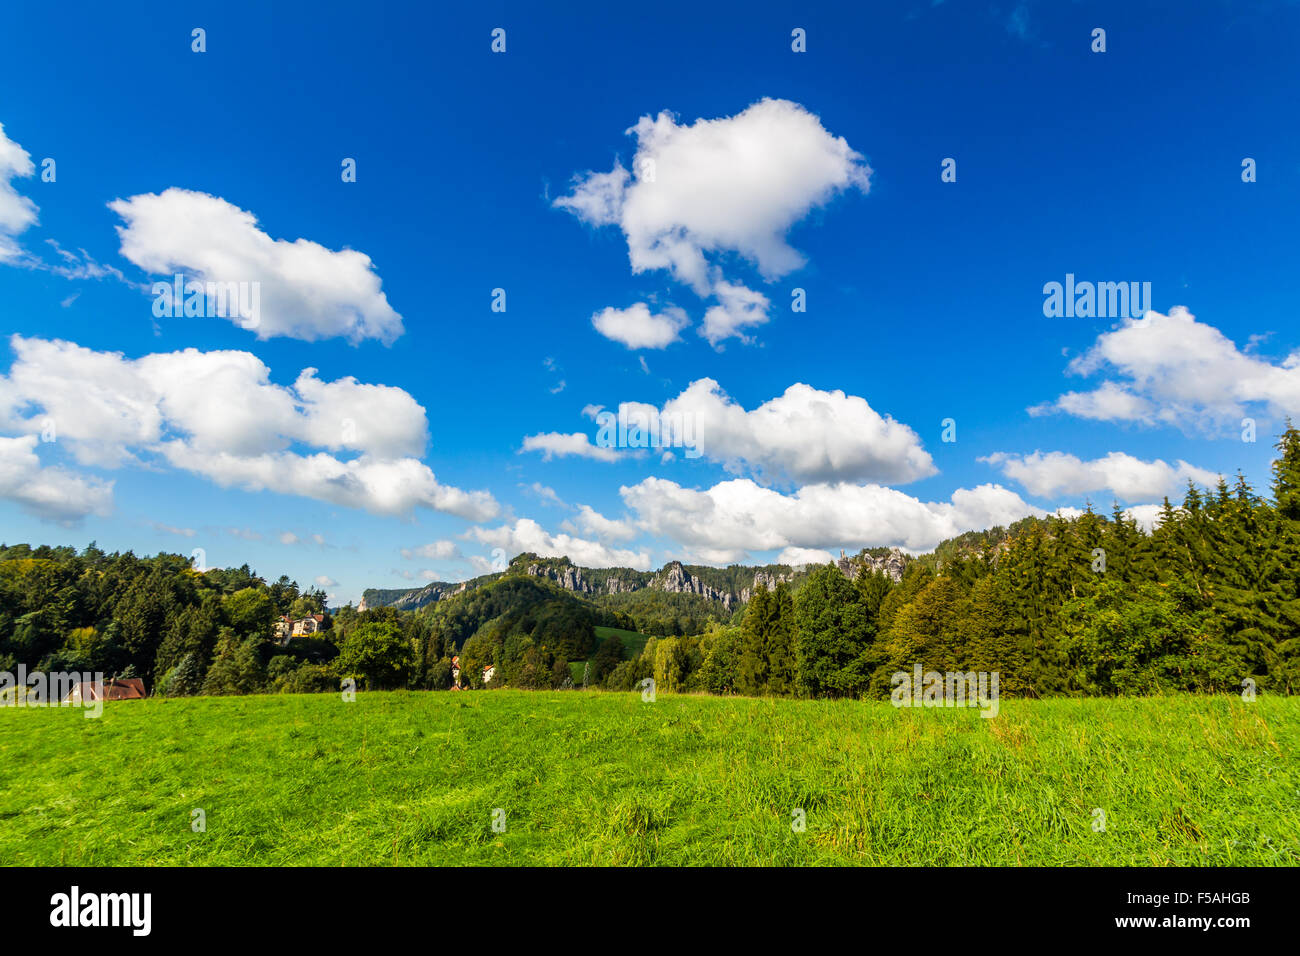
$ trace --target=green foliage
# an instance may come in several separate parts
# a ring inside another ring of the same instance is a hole
[[[1149,694],[1182,689],[1195,670],[1194,652],[1202,642],[1207,615],[1197,611],[1193,594],[1189,590],[1145,582],[1126,588],[1120,580],[1108,579],[1088,596],[1073,599],[1065,605],[1063,646],[1074,669],[1072,685],[1089,694]]]
[[[391,689],[405,685],[411,662],[411,649],[399,626],[390,622],[370,622],[356,628],[345,639],[334,662],[334,673],[341,679],[355,679],[360,687],[371,690]]]
[[[1116,505],[1107,516],[1089,508],[1075,517],[1026,518],[1008,527],[960,535],[907,566],[900,582],[862,569],[884,549],[867,550],[849,563],[850,577],[828,564],[770,590],[758,585],[747,605],[647,587],[655,574],[624,569],[577,569],[566,559],[520,555],[506,572],[477,579],[415,612],[387,606],[326,616],[324,633],[278,646],[270,639],[276,613],[320,613],[324,596],[282,577],[270,586],[246,566],[197,572],[179,555],[107,554],[93,544],[84,549],[0,545],[0,669],[104,671],[107,675],[139,674],[168,695],[251,693],[270,688],[325,686],[309,668],[333,667],[336,676],[357,676],[367,687],[444,689],[451,686],[452,657],[460,654],[463,686],[481,688],[485,667],[494,668],[493,685],[546,689],[585,673],[587,685],[628,690],[652,676],[661,690],[762,696],[887,697],[893,672],[924,670],[998,672],[1003,697],[1187,692],[1239,692],[1245,680],[1275,694],[1300,692],[1300,431],[1288,424],[1278,443],[1270,499],[1259,495],[1242,476],[1208,490],[1189,486],[1179,506],[1165,500],[1154,531],[1146,533]],[[755,568],[709,569],[683,568],[719,593],[737,594],[753,583]],[[564,580],[590,597],[559,587],[544,575]],[[788,578],[791,569],[769,566],[770,574]]]
[[[836,567],[827,565],[814,571],[799,592],[794,602],[794,614],[797,630],[798,685],[802,694],[815,697],[856,695],[866,689],[867,677],[860,662],[873,632],[873,621],[858,597],[858,590]]]
[[[772,597],[765,586],[761,585],[755,589],[748,604],[741,628],[742,651],[736,674],[736,688],[739,693],[752,696],[760,695],[767,688],[768,676],[767,633],[770,618],[774,615]]]
[[[333,672],[333,668],[327,665],[306,663],[300,665],[287,673],[278,685],[278,690],[283,693],[299,694],[336,692],[340,690],[340,682]]]
[[[241,639],[230,627],[222,627],[219,637],[214,659],[205,678],[202,691],[204,695],[213,696],[257,693],[262,690],[265,683],[265,673],[260,660],[255,639]]]

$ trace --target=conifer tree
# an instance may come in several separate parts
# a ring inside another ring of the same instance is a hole
[[[768,691],[774,695],[789,696],[795,692],[797,676],[796,667],[794,611],[794,603],[789,588],[784,581],[777,585],[771,604],[773,609],[770,628],[767,633],[767,665]]]
[[[768,676],[768,632],[773,614],[771,594],[763,583],[754,588],[741,627],[743,649],[737,670],[737,691],[743,695],[758,696],[766,690]]]

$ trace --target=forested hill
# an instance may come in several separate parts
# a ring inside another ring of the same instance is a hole
[[[748,602],[755,588],[762,584],[771,589],[781,582],[796,586],[806,578],[810,568],[775,564],[756,566],[737,565],[721,568],[670,562],[657,571],[638,571],[627,567],[591,568],[576,566],[567,557],[543,558],[533,553],[522,553],[510,561],[509,570],[547,579],[569,591],[589,597],[629,594],[643,590],[698,596],[711,610],[729,614]],[[496,572],[459,583],[435,582],[417,589],[368,589],[363,592],[361,610],[389,606],[404,610],[414,610],[499,579],[504,572]],[[879,548],[864,550],[840,562],[841,569],[852,575],[862,569],[884,571],[897,582],[912,558],[897,549]]]
[[[567,560],[522,554],[501,574],[423,592],[441,595],[413,612],[392,607],[327,609],[323,592],[301,589],[285,576],[270,582],[246,567],[198,569],[184,556],[25,545],[0,546],[0,671],[74,671],[143,678],[154,693],[168,695],[326,691],[353,677],[365,688],[536,687],[599,686],[626,691],[648,676],[666,691],[887,698],[894,675],[915,669],[999,674],[1002,695],[1300,692],[1300,430],[1286,429],[1267,498],[1242,477],[1211,489],[1189,488],[1180,506],[1166,501],[1153,530],[1142,530],[1123,510],[1036,519],[959,537],[919,560],[879,550],[808,570],[777,566],[714,569],[671,563],[656,572],[579,568]]]

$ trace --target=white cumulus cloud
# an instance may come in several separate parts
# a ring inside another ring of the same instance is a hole
[[[638,526],[652,534],[664,536],[687,547],[719,549],[728,553],[804,548],[897,546],[917,553],[930,550],[941,541],[966,531],[1010,524],[1024,516],[1046,514],[1003,486],[990,484],[955,491],[948,502],[925,502],[894,489],[872,484],[823,483],[806,485],[787,495],[745,479],[726,480],[704,490],[689,489],[671,481],[653,477],[619,489],[625,503],[636,515]]]
[[[1019,456],[998,452],[980,459],[998,468],[1008,477],[1020,483],[1033,495],[1045,497],[1061,494],[1076,495],[1090,492],[1109,491],[1124,502],[1178,495],[1190,480],[1201,486],[1212,486],[1219,480],[1219,473],[1194,466],[1181,460],[1172,465],[1160,459],[1145,461],[1121,452],[1113,452],[1094,460],[1083,460],[1069,453],[1036,451],[1029,455]]]
[[[123,256],[146,272],[169,278],[178,273],[201,282],[260,282],[260,314],[253,330],[260,339],[283,336],[311,341],[340,336],[354,342],[370,338],[390,343],[403,333],[402,317],[390,306],[369,256],[352,249],[333,250],[307,239],[275,239],[260,228],[255,215],[213,195],[172,187],[159,194],[142,194],[108,204],[126,223],[117,227]],[[237,315],[231,320],[241,324],[245,321]]]
[[[1069,364],[1068,371],[1077,375],[1113,374],[1092,391],[1067,392],[1054,401],[1030,408],[1031,415],[1061,412],[1088,419],[1172,425],[1186,432],[1207,431],[1239,425],[1241,418],[1256,407],[1278,416],[1300,414],[1300,350],[1291,351],[1279,364],[1243,351],[1215,327],[1199,321],[1181,305],[1164,314],[1150,310],[1142,317],[1125,319],[1120,328],[1100,334],[1092,347]]]
[[[661,349],[680,339],[680,331],[690,323],[683,309],[670,307],[655,315],[646,303],[636,303],[625,309],[607,308],[592,316],[592,324],[600,334],[631,349]]]
[[[609,432],[593,449],[613,452],[602,445],[606,436],[613,445],[621,439],[614,431],[624,432],[631,446],[636,438],[632,429],[639,429],[645,442],[658,442],[658,447],[680,449],[686,457],[702,456],[738,474],[747,470],[762,481],[814,482],[847,480],[902,483],[933,475],[937,469],[912,428],[874,410],[865,399],[839,390],[825,391],[799,382],[790,386],[782,394],[748,410],[726,394],[716,380],[705,377],[694,382],[660,408],[647,403],[624,402],[602,422],[603,406],[587,405],[582,411]],[[525,450],[550,450],[552,454],[580,453],[590,445],[585,434],[551,436],[543,446],[535,435],[525,441]]]
[[[465,536],[491,547],[500,547],[510,556],[525,552],[535,553],[542,557],[568,557],[577,565],[588,567],[628,567],[640,570],[650,570],[651,560],[648,552],[609,547],[598,541],[577,537],[566,533],[550,534],[532,519],[520,518],[513,524],[504,524],[495,528],[470,528]]]
[[[595,227],[617,225],[626,238],[633,273],[663,270],[704,298],[717,297],[720,303],[708,311],[702,333],[713,345],[732,335],[744,337],[742,329],[766,321],[767,298],[724,278],[723,263],[728,254],[749,261],[766,281],[773,281],[805,265],[805,257],[790,245],[786,235],[795,224],[839,194],[855,188],[867,192],[871,170],[843,137],[832,136],[813,113],[788,100],[764,99],[733,116],[679,124],[671,113],[643,117],[626,132],[637,138],[631,173],[618,162],[610,172],[577,175],[571,192],[554,203]]]
[[[437,560],[448,560],[460,558],[462,553],[456,543],[450,540],[439,540],[413,548],[403,548],[400,553],[404,559],[422,558]]]
[[[776,559],[776,563],[788,565],[795,567],[807,565],[820,565],[833,562],[835,558],[830,552],[822,549],[795,547],[787,547],[780,552]]]
[[[29,153],[5,134],[3,124],[0,124],[0,262],[17,258],[21,251],[13,239],[37,221],[38,207],[29,199],[19,194],[13,186],[13,179],[33,176],[34,168]]]
[[[34,434],[11,438],[0,437],[0,499],[16,502],[28,514],[69,526],[75,526],[88,514],[105,515],[111,513],[113,483],[77,474],[56,466],[43,466],[36,452],[38,438]]]
[[[129,359],[120,353],[98,352],[70,342],[10,337],[15,358],[8,374],[0,377],[0,429],[25,433],[51,433],[81,464],[111,468],[157,456],[179,469],[207,477],[221,485],[298,495],[384,514],[403,514],[421,506],[480,521],[495,516],[500,508],[488,492],[467,492],[439,483],[429,468],[416,458],[428,443],[425,409],[402,389],[362,384],[349,377],[332,382],[319,381],[313,368],[304,370],[291,388],[270,383],[270,369],[251,353],[236,351],[203,352],[193,349]],[[301,453],[294,446],[360,453],[348,461],[318,450]]]
[[[564,457],[573,456],[605,462],[617,461],[621,457],[618,451],[613,448],[594,445],[586,434],[580,432],[568,434],[550,432],[525,437],[520,452],[537,451],[543,453],[543,459],[548,461],[555,457]]]

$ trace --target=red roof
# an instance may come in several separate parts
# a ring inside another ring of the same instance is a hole
[[[93,682],[82,682],[74,686],[65,701],[121,700],[142,699],[146,697],[144,681],[139,678],[117,678],[103,681],[101,697],[100,686]]]

